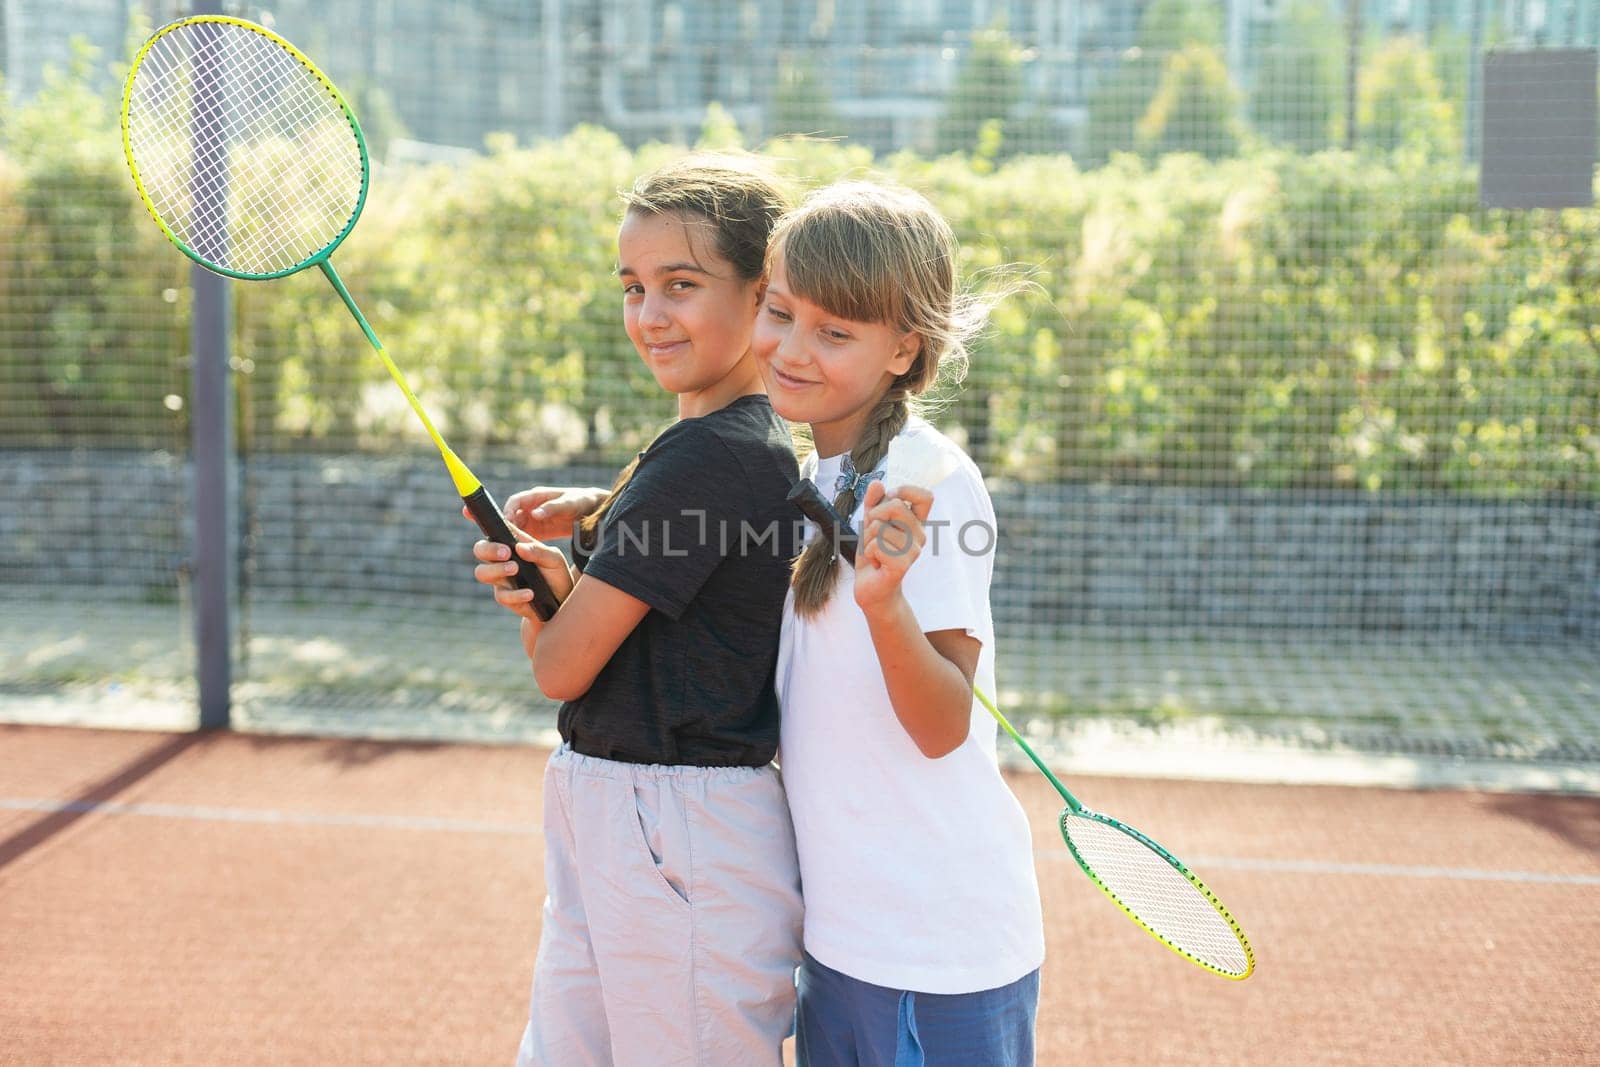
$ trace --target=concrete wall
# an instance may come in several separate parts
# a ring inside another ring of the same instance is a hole
[[[1349,494],[996,484],[999,550],[993,601],[1001,631],[1084,629],[1123,632],[1211,631],[1389,633],[1408,639],[1600,640],[1600,500],[1513,501],[1406,498]],[[241,470],[245,576],[251,596],[318,603],[393,603],[400,607],[471,607],[480,595],[470,577],[469,547],[476,530],[460,516],[450,483],[436,459],[274,455],[252,459]],[[114,599],[171,596],[187,556],[186,469],[178,458],[133,452],[0,452],[0,588],[62,581]],[[594,468],[528,471],[516,463],[476,463],[475,470],[501,498],[525,484],[607,483],[612,472]]]

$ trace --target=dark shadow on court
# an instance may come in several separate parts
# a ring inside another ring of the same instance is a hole
[[[207,734],[191,733],[169,738],[122,769],[86,789],[70,800],[63,802],[62,809],[49,813],[10,836],[0,840],[0,870],[62,832],[81,819],[205,739]]]
[[[429,752],[454,746],[449,742],[357,739],[331,740],[313,735],[300,735],[286,734],[270,736],[255,735],[248,738],[249,746],[256,752],[268,752],[302,746],[308,741],[315,741],[327,747],[322,757],[325,761],[344,767],[361,767],[371,765],[390,757],[405,753]]]
[[[1489,802],[1489,808],[1498,814],[1511,816],[1540,829],[1594,856],[1600,856],[1600,797],[1567,797],[1526,794],[1494,796]]]

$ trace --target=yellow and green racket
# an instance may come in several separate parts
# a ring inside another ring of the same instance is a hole
[[[124,88],[121,121],[124,150],[135,185],[151,216],[177,248],[206,269],[230,278],[256,280],[279,278],[316,265],[331,283],[432,438],[469,513],[488,538],[510,547],[519,568],[515,584],[533,590],[535,611],[549,619],[559,604],[535,566],[515,554],[515,539],[490,494],[444,441],[333,267],[330,256],[352,230],[365,203],[369,182],[369,154],[354,113],[334,85],[292,44],[266,28],[241,19],[206,14],[182,19],[160,28],[140,47]]]
[[[1242,929],[1219,899],[1178,858],[1138,830],[1110,816],[1085,808],[1061,783],[980,688],[973,693],[1067,802],[1059,817],[1060,832],[1079,867],[1129,918],[1167,947],[1194,964],[1229,979],[1244,980],[1255,968],[1254,953]]]
[[[1061,795],[1067,806],[1059,816],[1059,828],[1069,850],[1083,872],[1136,924],[1180,956],[1213,973],[1238,981],[1249,977],[1255,966],[1254,953],[1242,929],[1215,895],[1175,856],[1138,830],[1114,818],[1085,808],[1063,785],[980,688],[973,693]],[[820,529],[820,536],[832,538],[841,557],[853,565],[859,536],[811,481],[802,477],[788,497]],[[908,477],[893,483],[931,485],[940,480],[937,474],[926,478]],[[895,456],[890,453],[890,477],[894,475]]]

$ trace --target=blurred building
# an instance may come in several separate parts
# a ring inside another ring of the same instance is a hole
[[[693,139],[711,102],[723,104],[752,138],[787,129],[843,135],[882,150],[903,147],[931,150],[976,32],[1002,26],[1019,61],[1018,85],[993,87],[999,105],[1026,116],[1031,150],[1071,148],[1086,121],[1087,101],[1098,79],[1135,45],[1140,19],[1152,0],[390,0],[282,0],[227,5],[230,12],[275,26],[317,60],[354,101],[374,140],[479,148],[487,134],[504,130],[523,140],[560,133],[578,123],[601,123],[633,143],[656,139]],[[38,89],[46,65],[67,63],[75,35],[113,56],[123,51],[133,17],[164,23],[189,7],[177,0],[0,0],[0,59],[10,92],[25,97]],[[1600,4],[1593,0],[1362,0],[1365,31],[1452,34],[1460,43],[1600,44]],[[1221,23],[1227,68],[1236,83],[1249,89],[1262,43],[1297,0],[1199,0]],[[1343,0],[1309,0],[1323,3],[1343,21]]]

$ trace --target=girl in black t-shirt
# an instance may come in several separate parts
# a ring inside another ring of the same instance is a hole
[[[562,703],[558,723],[563,743],[547,764],[543,797],[547,891],[528,1022],[518,1064],[776,1063],[792,1020],[802,912],[793,831],[773,758],[779,732],[773,676],[782,610],[798,533],[785,495],[798,476],[787,427],[772,411],[750,349],[768,235],[785,204],[776,183],[745,157],[700,155],[667,166],[635,184],[619,231],[619,276],[627,334],[660,385],[678,398],[678,420],[645,449],[582,525],[592,550],[581,574],[558,551],[528,537],[518,554],[539,566],[563,605],[547,623],[537,619],[528,592],[506,582],[513,565],[504,546],[480,540],[475,574],[521,620],[523,645],[541,691]],[[545,518],[541,533],[594,501],[582,491],[535,490],[511,499],[509,521]]]

